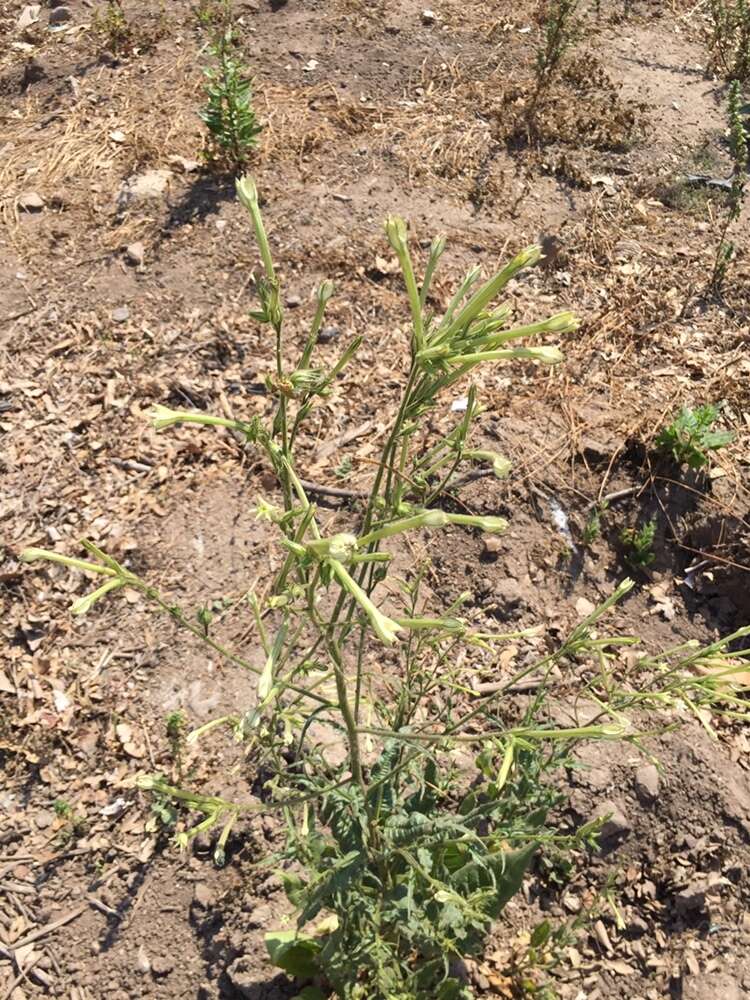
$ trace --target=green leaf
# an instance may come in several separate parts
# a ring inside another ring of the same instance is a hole
[[[307,884],[300,877],[295,874],[287,872],[281,872],[280,875],[286,895],[289,900],[295,907],[299,908],[303,906]]]
[[[280,930],[267,933],[265,937],[266,946],[271,960],[273,964],[295,978],[304,979],[311,978],[319,973],[317,959],[321,946],[316,940],[295,930]]]
[[[533,931],[530,938],[530,946],[537,948],[546,944],[550,937],[552,928],[548,920],[543,920]]]
[[[475,891],[493,889],[492,896],[482,908],[493,919],[497,918],[509,900],[520,890],[526,870],[539,846],[534,842],[516,851],[506,852],[499,852],[483,859],[481,863],[475,861],[467,863],[454,874],[451,885],[461,895],[474,893]]]

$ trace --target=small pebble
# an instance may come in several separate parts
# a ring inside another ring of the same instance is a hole
[[[503,550],[503,543],[501,539],[492,535],[484,537],[484,550],[483,554],[494,561]]]
[[[45,206],[45,200],[36,192],[35,191],[24,192],[18,196],[17,203],[18,207],[23,211],[31,213],[41,211]]]
[[[635,776],[635,787],[636,793],[640,801],[645,804],[651,804],[658,798],[660,779],[659,772],[655,765],[651,764],[644,764],[637,769]]]
[[[137,242],[127,246],[125,252],[127,260],[132,264],[136,266],[140,266],[143,264],[145,256],[145,249],[142,242]]]
[[[332,342],[340,336],[340,330],[332,326],[322,328],[320,331],[317,339],[318,343],[324,344]]]
[[[122,306],[112,310],[111,317],[114,323],[126,323],[130,316],[130,311],[128,306]]]

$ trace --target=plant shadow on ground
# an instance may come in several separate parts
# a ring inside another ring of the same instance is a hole
[[[162,232],[166,234],[185,225],[202,222],[209,216],[218,213],[222,205],[233,202],[236,196],[234,177],[227,173],[218,173],[213,175],[208,174],[197,177],[184,193],[178,202],[172,205],[167,219],[164,224]]]

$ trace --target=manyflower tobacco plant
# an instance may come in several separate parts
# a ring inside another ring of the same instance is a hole
[[[275,339],[275,364],[267,382],[276,407],[270,419],[238,420],[157,406],[151,415],[158,430],[191,423],[236,431],[278,477],[279,497],[258,499],[254,516],[277,526],[283,561],[265,595],[248,595],[262,656],[258,662],[226,647],[203,625],[127,568],[87,543],[92,562],[38,549],[26,550],[26,561],[42,559],[107,579],[73,607],[86,612],[115,589],[133,587],[199,640],[258,679],[254,703],[202,726],[186,738],[189,745],[227,728],[250,748],[266,787],[262,802],[232,803],[144,777],[141,785],[204,816],[198,825],[180,835],[183,846],[193,832],[222,824],[217,857],[223,859],[231,827],[239,813],[276,809],[285,819],[289,838],[278,861],[288,896],[298,912],[297,928],[269,935],[269,955],[296,977],[317,979],[304,996],[321,998],[332,992],[345,1000],[458,1000],[472,995],[455,973],[455,961],[480,951],[489,927],[515,892],[536,852],[550,841],[559,849],[591,842],[597,825],[587,824],[573,836],[561,836],[546,818],[561,798],[552,781],[576,741],[593,739],[637,741],[639,735],[624,713],[625,707],[714,706],[720,695],[702,679],[681,683],[684,649],[641,663],[625,681],[614,668],[620,650],[635,640],[600,632],[602,618],[633,584],[627,580],[556,649],[511,675],[492,697],[475,701],[460,651],[469,646],[493,669],[499,644],[534,632],[494,633],[460,616],[465,594],[444,609],[426,608],[421,592],[426,567],[417,563],[400,582],[392,573],[392,554],[415,532],[467,531],[504,532],[506,519],[443,509],[440,499],[457,484],[462,463],[486,462],[497,477],[509,474],[509,463],[499,454],[469,445],[479,407],[473,386],[455,426],[437,441],[426,441],[425,417],[452,385],[465,381],[479,364],[522,360],[556,365],[563,355],[555,345],[505,346],[523,338],[566,334],[578,325],[570,312],[514,328],[510,306],[495,301],[514,278],[539,259],[539,249],[531,246],[482,283],[477,268],[465,275],[442,317],[427,311],[430,285],[446,246],[443,237],[433,241],[420,283],[402,218],[389,218],[385,233],[400,263],[411,314],[408,374],[365,500],[344,530],[324,534],[294,456],[298,432],[321,396],[354,359],[362,338],[354,338],[331,368],[311,364],[332,286],[320,284],[313,319],[294,368],[286,368],[282,296],[253,181],[244,177],[236,187],[254,227],[263,273],[256,279],[258,322],[269,324]],[[577,663],[582,696],[599,708],[586,726],[554,727],[545,716],[546,680],[557,663]],[[507,690],[533,672],[540,691],[512,727],[496,709]],[[459,747],[476,750],[473,780],[458,780],[452,752]],[[321,729],[346,746],[346,760],[331,759]],[[711,647],[711,658],[727,656],[725,644]]]

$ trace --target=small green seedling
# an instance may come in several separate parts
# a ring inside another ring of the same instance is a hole
[[[63,819],[67,819],[71,818],[73,813],[71,805],[66,800],[60,799],[56,799],[53,804],[53,808],[57,817]]]
[[[92,21],[92,27],[95,33],[101,37],[107,50],[115,56],[127,54],[133,46],[133,30],[126,17],[119,0],[109,0],[104,10],[95,12]]]
[[[607,509],[608,505],[606,501],[594,506],[584,526],[581,540],[584,547],[590,547],[593,543],[601,534],[601,527],[602,517]]]
[[[345,455],[339,464],[334,470],[336,477],[342,480],[346,480],[349,476],[352,470],[353,465],[351,456]]]
[[[214,162],[225,161],[235,173],[239,174],[247,162],[250,152],[256,147],[258,134],[262,131],[262,127],[257,121],[253,105],[252,81],[247,68],[242,62],[235,34],[231,26],[223,28],[209,50],[217,65],[205,69],[207,102],[200,114],[210,133],[211,143],[208,152],[208,159]]]
[[[620,535],[620,539],[626,550],[627,561],[632,565],[639,568],[646,568],[654,562],[655,558],[653,547],[657,524],[656,519],[652,518],[639,528],[624,528]]]
[[[203,27],[209,27],[217,25],[226,24],[231,16],[231,12],[227,0],[200,0],[195,9],[195,14],[199,23]]]
[[[72,806],[65,799],[56,799],[53,803],[53,808],[57,817],[65,821],[65,825],[59,830],[58,840],[62,847],[84,835],[89,827],[86,817],[75,813]]]
[[[662,430],[656,440],[656,446],[659,451],[669,455],[679,464],[686,464],[692,469],[701,469],[709,464],[711,451],[716,451],[730,443],[734,437],[733,433],[728,431],[717,431],[712,429],[718,417],[718,410],[712,404],[706,404],[695,409],[683,408],[672,422]]]

